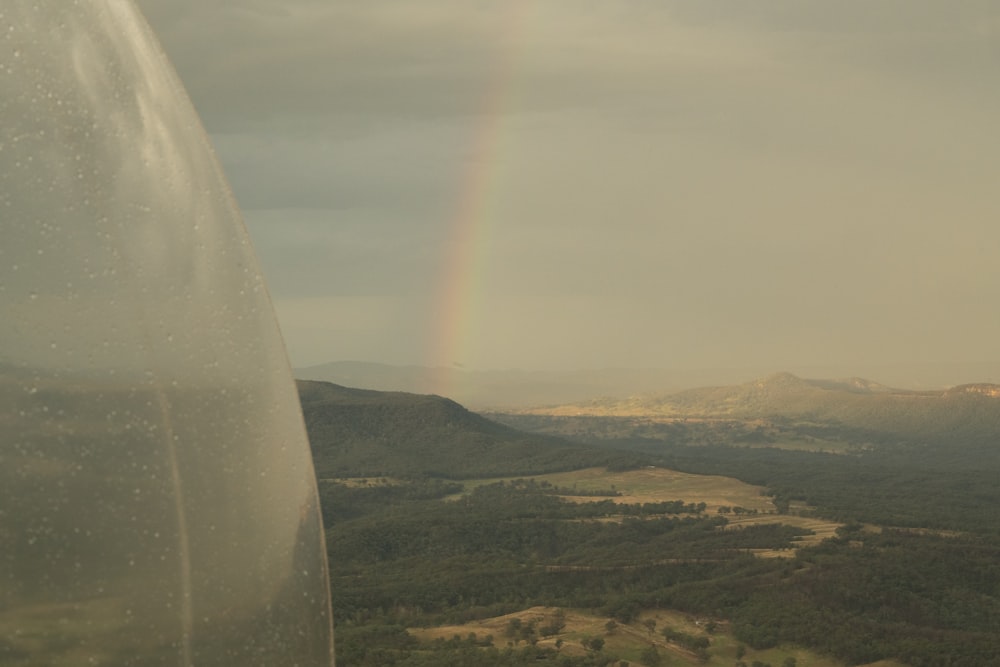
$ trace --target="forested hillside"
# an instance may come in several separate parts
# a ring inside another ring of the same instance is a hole
[[[321,478],[342,476],[419,475],[447,478],[513,475],[575,469],[597,465],[626,466],[640,465],[647,461],[645,456],[573,442],[557,437],[525,433],[472,413],[453,401],[438,396],[353,389],[325,382],[298,381],[301,404],[313,451],[317,475]]]

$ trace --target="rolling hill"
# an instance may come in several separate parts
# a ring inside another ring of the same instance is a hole
[[[550,436],[524,433],[472,413],[453,401],[437,396],[355,389],[324,382],[298,381],[298,388],[317,473],[320,478],[381,475],[400,476],[424,475],[447,478],[526,474],[567,470],[599,465],[624,466],[639,465],[644,458],[634,454],[614,452]]]
[[[925,445],[960,443],[965,446],[993,445],[1000,433],[1000,384],[970,384],[937,391],[912,391],[895,389],[863,379],[831,380],[804,379],[788,373],[780,373],[755,381],[737,385],[692,389],[673,393],[621,399],[605,399],[555,407],[526,410],[520,414],[556,417],[597,417],[676,422],[719,421],[754,422],[757,428],[799,426],[847,434],[859,443],[898,442]]]

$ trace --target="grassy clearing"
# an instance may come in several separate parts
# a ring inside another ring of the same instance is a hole
[[[547,481],[556,486],[589,491],[613,489],[623,494],[610,498],[613,502],[631,504],[683,500],[689,503],[705,502],[708,512],[713,513],[721,506],[738,506],[763,512],[771,512],[776,509],[770,499],[763,495],[764,489],[727,477],[690,474],[657,467],[650,467],[642,469],[619,472],[610,472],[603,468],[589,468],[575,471],[531,476],[532,480]],[[516,479],[511,477],[469,481],[463,482],[468,490],[480,485]],[[567,496],[567,499],[583,502],[592,501],[594,497]]]
[[[623,495],[608,498],[587,496],[563,496],[568,500],[579,502],[609,499],[617,503],[632,504],[682,500],[686,503],[705,503],[707,514],[715,514],[720,507],[742,507],[759,513],[739,515],[727,514],[730,529],[743,526],[778,522],[811,530],[816,534],[801,538],[796,542],[802,547],[814,545],[833,535],[841,524],[808,516],[800,516],[794,512],[809,510],[804,506],[792,507],[793,514],[779,515],[771,499],[764,495],[765,488],[748,484],[730,477],[691,474],[655,467],[611,473],[603,468],[591,468],[568,472],[531,476],[538,481],[546,481],[555,486],[586,491],[613,489]],[[758,557],[792,557],[796,550],[756,550]],[[495,479],[463,481],[466,489],[500,481],[509,481],[517,478],[499,478]]]
[[[725,529],[736,529],[742,526],[773,523],[777,521],[783,524],[807,529],[813,531],[813,535],[805,535],[794,540],[798,547],[815,546],[824,540],[835,536],[836,531],[842,524],[818,518],[792,515],[753,515],[740,517],[727,516],[729,523]],[[758,549],[752,551],[759,557],[793,557],[796,550],[770,550]]]
[[[782,437],[775,441],[757,445],[761,448],[765,447],[808,452],[819,452],[831,454],[848,454],[855,451],[859,448],[859,444],[819,438],[798,438]]]
[[[550,607],[533,607],[523,611],[461,625],[454,625],[431,628],[413,628],[408,631],[424,643],[438,638],[467,637],[471,632],[481,639],[492,634],[494,646],[515,645],[515,639],[507,636],[512,619],[517,619],[523,627],[533,622],[540,628],[560,618],[565,625],[560,633],[547,637],[537,638],[537,645],[554,648],[567,655],[582,655],[588,652],[582,643],[589,637],[601,637],[605,642],[603,652],[617,656],[635,666],[645,665],[641,659],[642,652],[652,646],[660,653],[664,665],[706,665],[710,667],[731,667],[736,661],[741,644],[731,634],[726,623],[715,620],[714,629],[710,625],[711,619],[699,619],[671,610],[646,610],[631,624],[618,623],[610,633],[606,625],[610,619],[574,610],[561,610]],[[786,646],[760,651],[745,647],[742,659],[747,665],[757,660],[779,667],[786,658],[794,656],[798,667],[844,667],[844,663],[799,648]],[[692,637],[706,637],[709,643],[708,661],[701,660],[695,653],[676,642],[667,641],[662,633],[665,628]],[[869,667],[904,667],[897,663],[882,661]]]

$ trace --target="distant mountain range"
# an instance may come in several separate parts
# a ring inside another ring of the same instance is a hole
[[[985,383],[961,385],[944,390],[914,391],[895,389],[859,377],[843,380],[803,379],[789,373],[781,373],[743,384],[702,388],[624,399],[600,399],[554,407],[523,410],[523,414],[563,417],[606,417],[663,420],[695,420],[700,419],[741,421],[762,420],[772,422],[823,425],[914,442],[952,442],[961,440],[968,444],[1000,443],[1000,385]]]
[[[293,374],[299,379],[324,381],[352,387],[382,391],[398,391],[445,396],[475,410],[498,410],[575,403],[601,397],[626,397],[670,392],[699,387],[737,384],[770,373],[774,368],[640,369],[605,369],[570,371],[475,371],[457,367],[400,366],[358,361],[339,361],[295,369]],[[969,378],[979,379],[1000,378],[1000,365],[985,363],[960,366],[929,365],[908,367],[888,366],[871,370],[870,377],[877,377],[886,384],[920,390],[940,389]],[[796,374],[814,377],[838,377],[838,369],[826,367],[792,368]],[[870,382],[872,389],[882,386]]]
[[[686,388],[709,382],[731,381],[733,372],[671,372],[660,370],[613,369],[586,371],[471,371],[459,368],[399,366],[365,362],[343,361],[295,369],[294,374],[297,379],[325,381],[352,387],[384,391],[398,391],[445,396],[474,409],[501,409],[555,404],[585,400],[600,396],[625,396],[637,393]]]
[[[302,405],[319,477],[426,475],[451,478],[530,474],[605,465],[622,468],[646,464],[647,459],[636,451],[655,452],[657,447],[626,451],[618,445],[627,441],[660,442],[667,444],[722,444],[836,451],[877,451],[926,456],[931,450],[941,463],[966,467],[1000,461],[1000,384],[971,384],[938,391],[903,391],[856,377],[844,380],[804,379],[786,372],[751,382],[625,399],[598,399],[559,406],[494,412],[483,417],[442,396],[350,388],[327,382],[297,381]]]

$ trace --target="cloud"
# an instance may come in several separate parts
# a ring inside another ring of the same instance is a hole
[[[426,340],[394,342],[389,326],[429,333],[458,224],[475,225],[489,237],[479,264],[481,292],[471,366],[544,365],[704,364],[753,357],[753,365],[863,360],[995,355],[986,340],[1000,332],[989,305],[1000,297],[989,251],[1000,243],[994,177],[1000,164],[1000,110],[1000,9],[987,0],[972,0],[957,7],[929,0],[846,0],[842,2],[653,0],[546,2],[243,0],[140,0],[204,118],[244,212],[282,316],[294,320],[296,346],[317,361],[361,355],[421,362]],[[365,330],[346,324],[328,353],[308,327],[308,304],[331,298]],[[377,299],[378,318],[350,299]],[[956,321],[975,333],[962,337],[948,329]]]
[[[270,124],[287,125],[291,121],[309,123],[329,115],[365,122],[372,116],[431,116],[474,112],[498,45],[491,26],[498,11],[475,10],[454,3],[334,2],[179,3],[149,0],[143,3],[212,132],[223,132],[249,125]]]
[[[438,247],[440,241],[429,236],[419,224],[402,225],[360,215],[348,216],[313,210],[280,209],[248,213],[247,224],[256,247],[262,248],[261,260],[272,293],[280,298],[303,297],[312,298],[323,295],[396,296],[414,299],[437,288],[435,281],[439,258]]]

